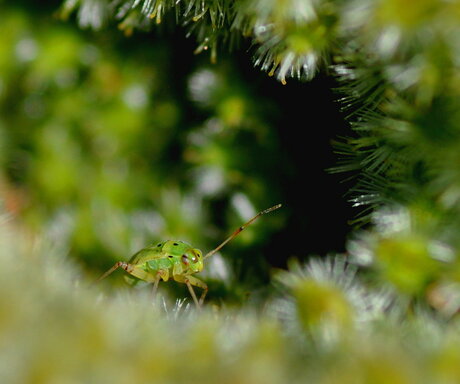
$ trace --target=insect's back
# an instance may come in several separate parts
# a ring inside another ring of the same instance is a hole
[[[173,258],[180,257],[188,250],[192,247],[185,242],[181,241],[168,240],[166,241],[154,244],[142,249],[131,257],[129,261],[130,264],[137,265],[143,264],[149,261],[154,260],[173,257]]]

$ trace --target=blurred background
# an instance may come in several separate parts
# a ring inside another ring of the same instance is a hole
[[[343,383],[460,384],[460,166],[460,43],[460,1],[338,0],[163,1],[67,0],[67,20],[62,20],[62,0],[0,2],[0,384],[81,383],[217,383],[226,384]],[[200,276],[210,287],[203,311],[196,310],[184,284],[160,284],[161,295],[155,305],[145,284],[129,285],[120,270],[95,287],[92,282],[117,261],[126,259],[146,245],[169,239],[183,240],[207,253],[253,215],[280,202],[283,207],[262,217],[207,262]],[[232,52],[221,50],[212,64],[213,49],[252,29],[252,42],[241,40]],[[167,14],[184,11],[186,6],[184,31]],[[291,79],[311,77],[320,65],[323,71],[307,84]],[[224,29],[212,34],[216,17]],[[147,24],[155,24],[163,17],[150,31],[139,31]],[[354,228],[368,220],[363,231]]]
[[[345,195],[349,185],[339,176],[327,172],[337,161],[331,143],[338,135],[346,135],[347,127],[336,101],[335,80],[325,72],[307,84],[292,80],[284,85],[252,66],[250,45],[244,43],[233,52],[219,51],[217,63],[211,64],[208,54],[194,55],[195,41],[186,38],[183,30],[165,23],[151,32],[122,33],[113,27],[96,33],[80,29],[74,20],[62,21],[55,15],[61,1],[0,3],[0,191],[3,208],[31,232],[49,239],[93,278],[148,244],[167,239],[181,239],[206,252],[215,247],[238,226],[262,209],[282,202],[282,209],[265,216],[211,259],[202,275],[210,287],[209,298],[239,301],[266,294],[271,268],[285,268],[288,258],[306,259],[309,255],[342,252],[354,213]],[[124,284],[121,271],[110,278],[112,284]],[[167,289],[184,289],[169,283]]]

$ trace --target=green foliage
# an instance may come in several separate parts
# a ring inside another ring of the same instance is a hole
[[[153,306],[146,292],[130,289],[120,290],[116,295],[102,296],[97,287],[89,284],[75,266],[44,241],[32,239],[3,217],[0,233],[2,267],[0,271],[0,354],[1,358],[0,381],[10,383],[89,382],[101,383],[154,382],[172,383],[207,382],[278,383],[292,382],[343,383],[369,382],[376,383],[455,383],[460,378],[458,340],[459,321],[440,322],[425,309],[418,308],[413,318],[401,316],[401,307],[389,294],[371,289],[357,276],[356,269],[339,256],[313,260],[307,265],[292,265],[290,271],[278,276],[281,290],[277,298],[260,314],[249,308],[237,310],[207,307],[203,312],[196,312],[194,307],[180,300],[175,303],[159,298]]]
[[[373,7],[363,8],[362,18],[355,16],[356,27],[363,32],[358,39],[360,46],[349,44],[336,67],[342,85],[343,99],[350,111],[350,121],[357,136],[340,142],[336,148],[345,156],[344,163],[336,168],[341,171],[360,171],[353,198],[355,206],[368,206],[374,211],[372,232],[361,235],[361,240],[351,243],[350,250],[364,265],[368,265],[377,278],[397,289],[400,294],[414,301],[427,301],[438,310],[451,316],[458,310],[457,288],[458,276],[458,195],[460,179],[457,158],[460,146],[458,116],[458,63],[453,59],[458,53],[458,4],[428,1],[418,2],[405,7],[397,1],[376,3]],[[369,56],[370,60],[363,60],[363,53]]]
[[[63,2],[62,15],[66,17],[76,10],[79,23],[83,27],[101,28],[105,22],[115,20],[128,35],[132,34],[134,28],[147,29],[162,22],[169,15],[175,15],[175,22],[186,27],[189,34],[193,34],[197,41],[196,53],[210,50],[212,63],[216,61],[218,47],[224,45],[231,48],[235,47],[242,38],[249,38],[258,46],[254,55],[255,64],[284,83],[287,77],[295,76],[304,79],[312,79],[320,63],[328,60],[329,50],[336,43],[338,24],[337,7],[334,1],[274,1],[246,0],[235,3],[219,0],[208,1],[134,0],[109,2],[104,0],[71,0]]]
[[[250,90],[236,76],[229,82],[227,76],[232,67],[190,69],[186,79],[191,101],[186,101],[173,88],[175,74],[168,70],[173,61],[169,47],[160,41],[153,44],[132,46],[123,39],[85,35],[69,25],[56,22],[47,27],[47,17],[33,19],[22,11],[11,8],[4,11],[6,22],[1,25],[0,45],[4,51],[2,69],[4,74],[0,105],[0,141],[3,148],[1,162],[6,209],[22,217],[32,228],[52,238],[92,273],[98,274],[118,260],[124,260],[150,242],[168,239],[182,239],[205,251],[212,249],[230,232],[261,207],[269,206],[279,200],[277,188],[269,195],[265,192],[275,176],[272,170],[276,159],[267,161],[267,154],[276,152],[277,142],[273,130],[269,130],[265,120],[266,106],[255,102]],[[257,269],[259,278],[246,282],[256,285],[267,278],[266,264],[251,248],[263,242],[277,218],[269,219],[257,227],[257,236],[251,227],[240,242],[252,256],[252,268]],[[245,276],[232,276],[228,268],[221,267],[220,278],[227,276],[226,286],[239,283]],[[213,215],[214,204],[226,203],[221,213]],[[200,118],[188,118],[187,108]],[[218,221],[220,229],[206,224]],[[220,294],[225,296],[227,288],[221,287]],[[233,257],[233,265],[239,262]]]
[[[352,155],[340,170],[358,169],[362,171],[357,187],[356,203],[375,206],[392,202],[407,204],[423,199],[422,204],[439,204],[439,209],[452,208],[456,204],[446,204],[446,200],[457,198],[454,191],[460,179],[452,168],[459,147],[458,134],[458,63],[453,59],[458,53],[458,4],[432,1],[415,2],[406,7],[398,1],[380,2],[369,1],[353,17],[355,39],[346,45],[335,68],[343,84],[344,102],[352,109],[351,124],[359,136],[338,147],[340,152]]]

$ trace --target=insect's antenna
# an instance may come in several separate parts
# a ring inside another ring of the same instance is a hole
[[[283,204],[279,204],[272,207],[262,211],[252,218],[247,222],[238,228],[226,239],[218,246],[204,256],[204,259],[209,257],[213,255],[219,251],[222,248],[230,241],[234,238],[247,227],[255,221],[256,219],[265,214],[280,208]]]

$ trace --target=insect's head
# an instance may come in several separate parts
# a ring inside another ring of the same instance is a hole
[[[190,248],[185,251],[181,257],[181,260],[182,264],[194,273],[199,272],[203,269],[203,256],[201,251],[197,249]]]

